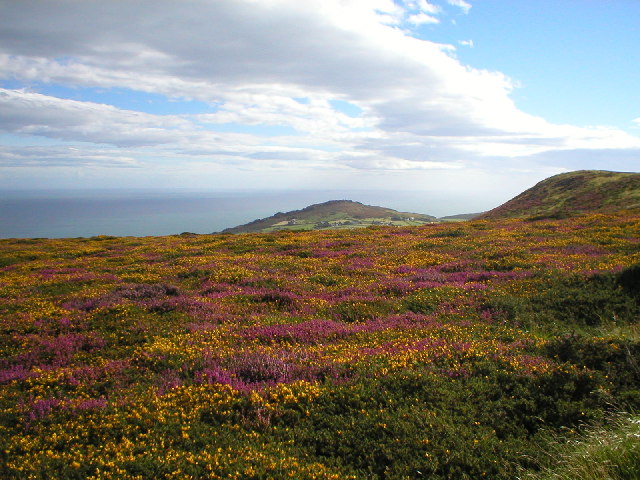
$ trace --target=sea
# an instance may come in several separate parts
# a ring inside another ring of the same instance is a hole
[[[398,210],[440,216],[432,211],[433,203],[418,192],[309,190],[303,191],[218,191],[154,190],[67,190],[36,191],[16,190],[12,191],[0,191],[0,238],[64,238],[87,237],[102,235],[143,237],[170,235],[188,232],[202,234],[213,233],[277,213],[300,209],[312,204],[333,200],[352,200],[371,205],[382,206]]]

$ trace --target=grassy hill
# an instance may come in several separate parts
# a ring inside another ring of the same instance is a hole
[[[270,217],[256,220],[240,226],[225,229],[222,233],[241,233],[268,232],[278,230],[318,230],[330,228],[351,228],[375,225],[384,225],[405,226],[436,222],[436,218],[430,215],[402,212],[387,208],[365,205],[359,202],[347,200],[334,200],[312,205],[300,210],[296,210],[284,213],[279,212]]]
[[[481,217],[485,219],[510,218],[516,217],[521,218],[561,218],[583,213],[596,212],[606,213],[621,210],[640,210],[640,174],[589,170],[582,170],[553,176],[539,183],[502,205],[488,212]]]

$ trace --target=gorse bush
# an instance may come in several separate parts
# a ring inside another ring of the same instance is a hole
[[[617,281],[620,286],[640,304],[640,265],[634,265],[625,269],[617,275]]]
[[[546,289],[539,295],[533,297],[532,301],[537,310],[537,317],[571,325],[592,326],[622,322],[628,323],[637,321],[638,306],[634,301],[620,286],[615,276],[608,274],[600,274],[584,278],[574,277],[564,280],[549,283]]]
[[[629,283],[627,270],[621,274],[617,276],[611,274],[581,275],[547,278],[534,294],[526,297],[497,295],[490,296],[485,305],[490,310],[515,324],[526,327],[537,325],[544,325],[560,331],[571,331],[588,327],[609,326],[619,324],[637,323],[640,315],[640,306],[630,290],[622,285],[623,281]]]
[[[640,217],[620,215],[529,221],[477,222],[415,227],[239,235],[187,235],[151,238],[0,240],[0,478],[129,479],[478,479],[510,479],[546,468],[545,453],[550,437],[578,435],[584,425],[597,424],[617,410],[640,407],[640,341],[632,333],[639,316]]]
[[[545,353],[555,359],[584,367],[602,374],[606,379],[613,379],[613,383],[607,391],[611,396],[610,402],[617,401],[622,408],[640,408],[640,366],[638,362],[640,355],[640,343],[626,340],[595,338],[572,334],[554,338],[545,346]]]

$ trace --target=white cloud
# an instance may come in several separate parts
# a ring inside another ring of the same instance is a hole
[[[346,155],[342,158],[343,163],[357,169],[364,170],[388,171],[399,170],[454,170],[464,168],[461,164],[449,162],[425,161],[424,159],[414,160],[403,158],[396,156],[373,155],[365,153],[359,154],[354,153]]]
[[[429,24],[436,24],[440,22],[438,18],[423,12],[412,15],[408,18],[409,23],[416,25]]]
[[[158,117],[138,112],[121,110],[109,105],[60,99],[40,94],[16,90],[0,89],[0,127],[3,131],[24,135],[31,135],[64,140],[76,140],[97,143],[104,143],[122,146],[144,146],[171,143],[176,135],[170,136],[168,132],[184,130],[189,123],[179,117],[171,116]]]
[[[437,23],[441,8],[424,0],[407,1],[400,5],[391,0],[276,0],[192,1],[186,9],[183,3],[170,0],[142,0],[112,3],[96,0],[47,2],[26,0],[0,3],[0,77],[34,89],[0,89],[0,130],[27,138],[46,138],[73,143],[80,152],[76,156],[56,145],[35,150],[13,148],[1,158],[15,166],[21,162],[58,163],[66,161],[135,166],[142,169],[159,162],[177,169],[186,164],[232,165],[247,169],[322,168],[340,170],[455,170],[545,157],[561,163],[562,152],[639,148],[640,140],[619,130],[555,125],[519,110],[510,97],[514,84],[504,74],[464,66],[451,54],[455,47],[418,39],[401,29],[410,24]],[[75,87],[121,88],[210,104],[210,112],[186,115],[163,115],[132,111],[89,101],[70,100],[36,92],[41,84]],[[257,130],[265,126],[283,128],[284,134],[261,136]],[[358,107],[359,115],[342,112],[335,99]],[[472,6],[463,0],[446,0],[467,13]],[[471,48],[472,40],[458,42]]]
[[[439,6],[431,4],[426,0],[419,0],[418,2],[418,6],[420,10],[426,13],[433,14],[437,14],[441,12],[441,8]]]
[[[470,10],[472,7],[472,5],[464,0],[447,0],[447,3],[453,6],[460,7],[458,8],[462,9],[465,14],[468,14]]]
[[[331,164],[335,154],[327,153],[357,137],[359,133],[349,133],[349,128],[364,126],[362,121],[334,111],[326,102],[310,106],[311,114],[304,112],[301,104],[293,100],[288,113],[279,103],[282,99],[253,98],[263,105],[261,110],[240,112],[229,106],[230,110],[216,114],[176,115],[154,115],[119,109],[112,106],[57,98],[37,93],[5,89],[0,89],[0,131],[23,136],[35,136],[68,142],[84,142],[73,147],[56,145],[36,148],[26,148],[23,156],[18,155],[19,149],[15,148],[3,155],[4,165],[19,166],[21,162],[26,166],[51,164],[57,166],[66,162],[76,165],[93,165],[102,161],[108,166],[123,166],[124,159],[133,161],[138,156],[152,156],[159,161],[168,158],[184,162],[199,157],[207,157],[211,163],[230,164],[244,162],[249,166],[275,167],[282,162],[294,162],[308,165]],[[302,130],[308,130],[307,136],[264,137],[241,133],[219,132],[204,128],[207,124],[238,123],[237,128],[252,124],[278,124],[298,113],[299,119],[293,123]],[[127,149],[129,156],[123,156],[121,151],[108,146]],[[91,145],[102,145],[99,155]],[[138,162],[137,166],[149,167],[148,162]],[[41,156],[36,163],[35,155]]]

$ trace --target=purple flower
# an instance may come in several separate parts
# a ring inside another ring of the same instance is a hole
[[[72,411],[77,412],[85,411],[90,410],[96,410],[105,408],[107,405],[107,400],[102,397],[98,398],[94,398],[86,399],[82,400],[76,404],[71,408]]]
[[[0,384],[9,383],[14,380],[23,380],[33,375],[32,373],[22,365],[14,365],[7,368],[0,370]]]
[[[350,334],[354,331],[352,327],[332,320],[316,319],[294,324],[287,324],[251,327],[241,333],[246,338],[257,338],[263,341],[268,342],[288,341],[309,344],[313,344],[332,339],[342,338]]]
[[[45,399],[31,400],[25,405],[23,404],[26,410],[26,419],[28,424],[34,421],[40,420],[46,417],[56,408],[60,406],[61,402],[58,398],[47,398]]]

